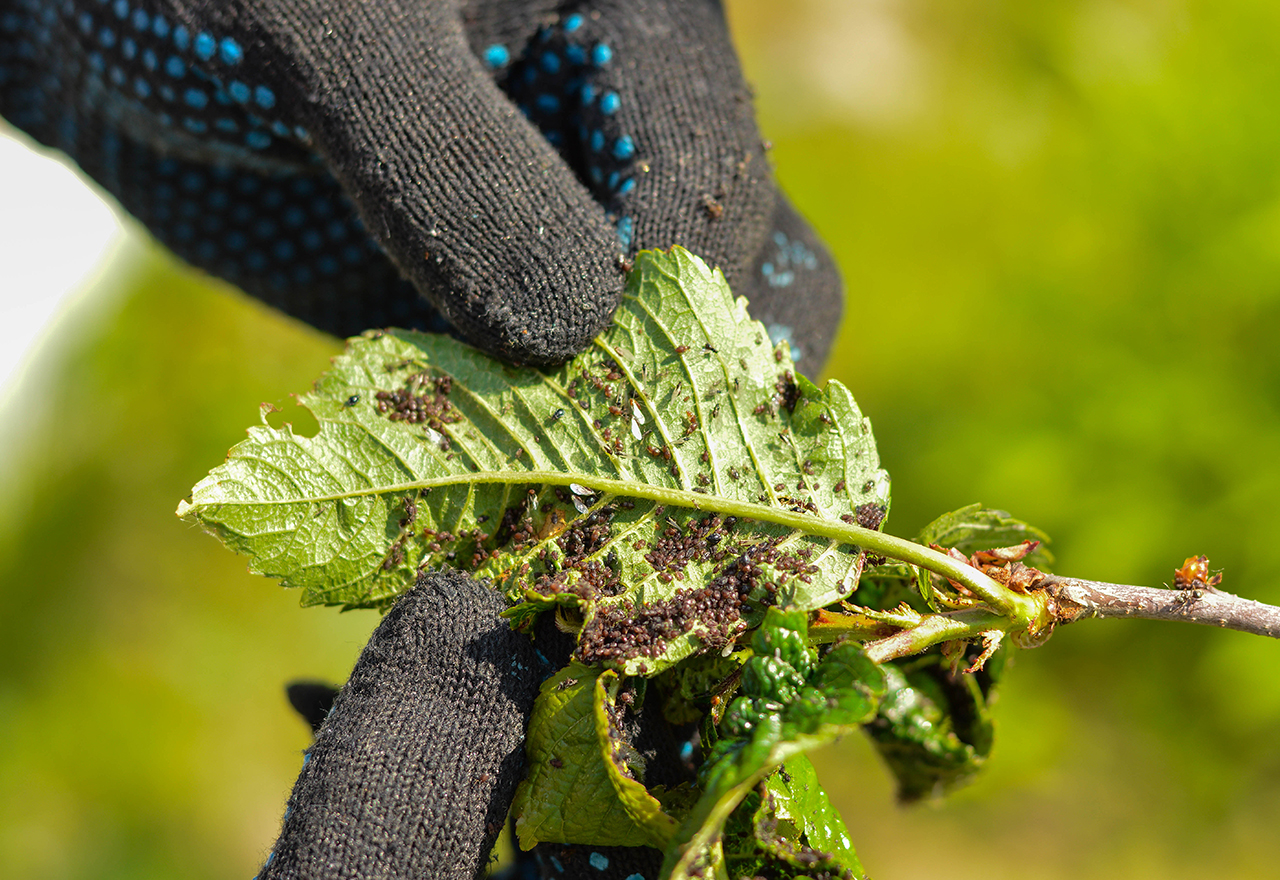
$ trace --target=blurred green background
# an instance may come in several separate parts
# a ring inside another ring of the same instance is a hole
[[[909,0],[734,0],[728,6],[781,180],[837,253],[849,290],[847,318],[828,374],[847,382],[872,420],[896,490],[890,530],[909,536],[936,514],[976,500],[1007,509],[1053,534],[1060,572],[1158,586],[1188,554],[1207,553],[1232,591],[1280,604],[1280,586],[1266,559],[1280,528],[1280,72],[1274,60],[1280,5],[1259,0],[914,3]],[[323,370],[338,345],[181,266],[155,249],[132,249],[82,312],[66,320],[2,415],[12,436],[0,480],[0,855],[7,876],[249,878],[269,848],[309,733],[284,702],[281,683],[299,676],[342,680],[376,620],[372,612],[298,611],[295,596],[245,572],[244,562],[172,516],[176,503],[256,419],[260,400],[284,404]],[[818,762],[870,871],[879,878],[1275,877],[1280,858],[1280,645],[1198,627],[1106,621],[1061,629],[1044,649],[1019,654],[997,705],[998,741],[984,777],[947,801],[902,811],[870,748],[853,738],[820,754]]]

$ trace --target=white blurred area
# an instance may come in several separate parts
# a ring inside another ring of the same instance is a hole
[[[4,423],[21,422],[10,410],[40,386],[39,377],[28,375],[40,349],[58,346],[91,316],[102,316],[114,298],[102,285],[114,266],[127,257],[129,238],[114,208],[68,164],[0,121],[0,334],[0,416]],[[8,439],[9,430],[0,429],[0,441]]]

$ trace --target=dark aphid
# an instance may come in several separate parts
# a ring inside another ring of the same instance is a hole
[[[704,352],[713,353],[718,353],[718,349],[709,342],[704,344],[703,349]]]
[[[558,408],[552,413],[551,418],[552,422],[560,420],[564,416],[565,412],[563,408]]]
[[[884,518],[885,513],[885,509],[878,504],[870,503],[866,503],[858,506],[855,510],[857,524],[865,528],[874,530],[878,529]]]
[[[344,406],[349,408],[354,406],[358,403],[360,399],[360,395],[357,393],[349,396],[344,402]]]
[[[678,345],[675,350],[677,354],[683,354],[689,350],[689,346],[685,345]]]

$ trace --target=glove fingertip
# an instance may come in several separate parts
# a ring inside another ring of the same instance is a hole
[[[326,682],[305,680],[299,680],[286,684],[286,695],[292,707],[310,726],[313,734],[319,730],[331,709],[339,689]]]

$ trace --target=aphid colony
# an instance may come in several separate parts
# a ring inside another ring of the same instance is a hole
[[[383,562],[383,569],[451,565],[489,577],[516,602],[567,593],[595,606],[594,615],[560,607],[570,627],[579,630],[578,653],[583,662],[659,657],[672,639],[696,632],[700,651],[719,649],[745,627],[744,614],[768,606],[789,583],[808,584],[819,569],[811,561],[814,545],[726,517],[678,507],[670,517],[654,502],[602,496],[585,484],[518,488],[491,533],[480,527],[491,517],[473,513],[510,489],[470,486],[463,480],[404,500],[398,537]],[[555,432],[590,426],[603,451],[616,460],[633,450],[664,466],[681,482],[681,461],[689,462],[693,485],[677,486],[707,493],[713,485],[712,460],[698,413],[715,420],[725,403],[743,417],[737,401],[750,366],[738,357],[744,376],[726,377],[709,388],[695,389],[692,370],[669,390],[657,410],[642,389],[660,371],[643,363],[634,377],[614,359],[578,363],[563,390],[563,404],[549,409],[542,428],[554,442]],[[450,400],[451,377],[420,371],[410,374],[398,390],[376,392],[376,411],[390,420],[422,425],[445,453],[466,419]],[[786,479],[761,485],[757,501],[821,515],[812,493],[820,489],[815,463],[806,457]],[[752,410],[752,418],[783,419],[775,443],[795,447],[787,422],[804,396],[792,371],[779,371],[771,396]],[[874,529],[884,517],[884,507],[865,503],[841,518]],[[714,466],[732,481],[757,478],[755,465],[746,457],[740,465]],[[679,450],[689,440],[696,441],[694,462]],[[434,528],[417,522],[424,502]],[[694,357],[713,357],[719,352],[708,343]],[[654,580],[663,587],[657,593],[642,591],[641,585]],[[681,365],[691,349],[680,345],[675,354]],[[638,606],[626,595],[634,590],[646,600]],[[406,557],[411,543],[421,554],[417,561]],[[832,486],[835,494],[847,491],[843,478]],[[534,442],[543,442],[536,428],[526,427]],[[470,515],[476,527],[458,528]],[[676,417],[667,424],[659,418],[667,412]],[[522,461],[520,448],[507,461]],[[704,400],[693,404],[695,390]],[[759,388],[753,379],[744,388]]]

